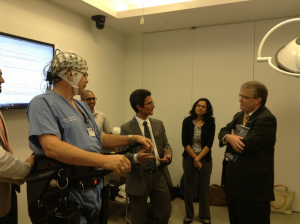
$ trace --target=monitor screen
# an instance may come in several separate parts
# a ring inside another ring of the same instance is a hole
[[[46,82],[44,81],[43,70],[46,65],[51,61],[54,55],[54,44],[45,43],[0,32],[0,68],[2,71],[2,76],[6,82],[1,84],[2,91],[0,94],[0,109],[7,109],[26,108],[31,99],[35,96],[43,93]]]

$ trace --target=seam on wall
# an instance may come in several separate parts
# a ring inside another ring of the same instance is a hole
[[[256,38],[255,40],[256,34],[256,20],[254,23],[254,34],[253,32],[254,37],[253,52],[253,79],[254,81],[255,69],[255,65],[256,59],[255,55],[256,49]]]
[[[144,87],[144,83],[143,70],[143,55],[144,57],[143,52],[143,47],[144,49],[143,41],[144,33],[142,33],[142,90]]]
[[[194,81],[193,83],[194,79],[194,50],[195,52],[194,47],[195,47],[194,44],[195,33],[194,33],[196,28],[192,28],[192,77],[191,82],[192,80],[191,87],[192,85],[191,92],[191,105],[193,105],[193,85]]]

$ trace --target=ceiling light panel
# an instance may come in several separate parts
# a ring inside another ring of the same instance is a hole
[[[123,2],[128,5],[128,9],[135,9],[145,7],[143,8],[151,7],[160,6],[164,5],[180,3],[185,2],[190,2],[195,0],[120,0]]]

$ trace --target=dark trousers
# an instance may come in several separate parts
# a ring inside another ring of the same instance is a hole
[[[228,207],[230,224],[270,224],[270,201],[246,201],[242,200],[234,199],[230,193],[229,189],[226,189],[226,196]]]
[[[193,200],[196,172],[198,172],[199,188],[198,194],[199,198],[199,217],[200,221],[211,221],[210,210],[209,190],[210,182],[210,178],[212,171],[212,161],[206,162],[205,159],[202,159],[201,162],[203,166],[200,170],[194,167],[194,159],[190,156],[186,157],[188,158],[183,158],[184,180],[184,196],[186,215],[185,219],[193,220],[194,216]]]
[[[102,224],[100,221],[99,216],[95,217],[93,220],[89,220],[88,219],[87,224]]]
[[[146,191],[143,195],[139,196],[128,194],[130,200],[131,212],[131,220],[133,224],[147,224],[147,201],[148,195],[150,198],[151,206],[153,210],[155,216],[156,224],[167,224],[170,217],[172,209],[171,205],[170,194],[167,182],[163,173],[160,170],[158,173],[146,174],[147,178],[147,187]]]
[[[18,224],[18,212],[17,197],[16,193],[14,189],[12,189],[11,208],[7,215],[3,217],[0,218],[0,224]]]

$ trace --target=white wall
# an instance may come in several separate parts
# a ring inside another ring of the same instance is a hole
[[[125,112],[120,112],[125,106],[124,96],[125,90],[125,35],[114,30],[107,28],[101,30],[97,30],[93,21],[87,18],[60,7],[48,1],[38,1],[28,0],[24,1],[14,0],[0,0],[0,31],[11,34],[41,41],[60,45],[63,51],[69,51],[77,53],[81,56],[88,62],[89,70],[89,83],[87,88],[93,90],[98,99],[96,109],[101,110],[107,114],[112,126],[120,126],[125,120]],[[31,154],[28,144],[28,124],[24,109],[22,110],[16,110],[4,111],[3,114],[7,124],[13,149],[17,158],[24,160]],[[26,188],[23,184],[22,192],[19,196],[19,224],[31,223],[28,216],[27,207]],[[3,70],[3,76],[5,79],[5,70]]]
[[[130,105],[129,101],[129,97],[132,91],[136,89],[144,87],[143,86],[142,63],[143,63],[141,55],[142,55],[143,34],[131,34],[126,36],[126,91],[123,98],[126,103],[126,121],[128,121],[132,119],[134,115],[134,112]]]
[[[299,79],[281,75],[272,70],[267,64],[258,64],[256,60],[257,48],[265,33],[282,20],[272,20],[206,27],[201,28],[142,34],[142,45],[131,45],[126,53],[126,57],[137,63],[138,69],[133,66],[127,67],[126,74],[127,86],[126,99],[135,88],[145,88],[150,90],[156,105],[153,117],[160,119],[164,122],[168,138],[173,150],[173,163],[169,166],[174,185],[179,184],[180,178],[183,173],[181,162],[183,149],[181,143],[181,126],[183,118],[187,115],[192,105],[199,97],[207,97],[211,102],[214,108],[214,114],[216,118],[216,132],[214,144],[212,148],[213,164],[213,172],[211,178],[211,183],[220,184],[224,148],[219,148],[217,138],[220,128],[224,126],[231,121],[234,114],[239,111],[238,95],[240,86],[248,80],[257,80],[262,82],[269,88],[269,95],[267,106],[277,118],[278,122],[277,141],[275,148],[275,184],[285,184],[293,191],[300,191],[300,185],[297,171],[300,167],[298,160],[300,140],[299,136],[300,119],[296,118],[300,111],[299,100]],[[263,52],[268,53],[273,49],[277,49],[300,35],[294,23],[273,35]],[[296,211],[300,211],[300,196],[298,192],[293,208]],[[127,43],[136,39],[140,39],[140,34],[127,36]],[[139,63],[142,59],[142,73]],[[135,75],[140,71],[140,76]],[[135,74],[134,79],[131,74]]]
[[[145,34],[143,38],[144,42],[143,47],[143,87],[151,91],[153,99],[156,103],[153,117],[163,121],[166,129],[166,133],[170,144],[173,150],[172,162],[169,166],[170,173],[172,177],[174,186],[176,186],[182,174],[181,164],[182,159],[181,155],[183,151],[181,144],[181,126],[183,118],[187,115],[191,103],[191,99],[193,75],[192,65],[193,61],[193,30],[177,30],[179,31]]]

